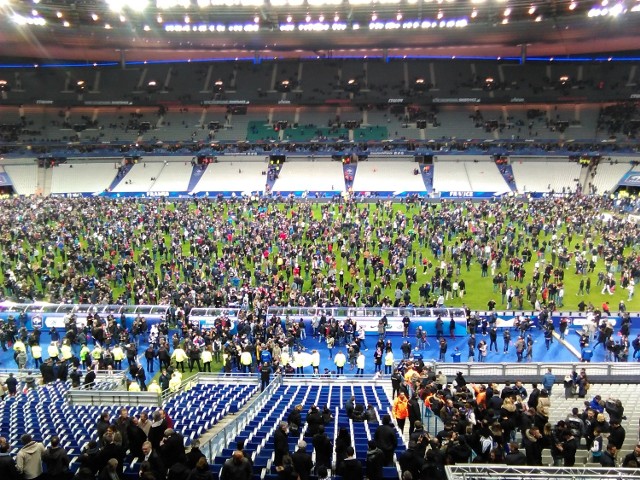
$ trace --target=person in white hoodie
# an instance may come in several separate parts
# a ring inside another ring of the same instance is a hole
[[[38,479],[43,475],[42,456],[46,449],[42,443],[34,441],[30,434],[25,434],[21,436],[21,442],[23,446],[18,452],[16,458],[16,466],[18,471],[25,480],[31,480]]]

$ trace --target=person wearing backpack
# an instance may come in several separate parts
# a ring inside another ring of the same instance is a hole
[[[593,443],[590,449],[591,455],[591,461],[594,463],[600,463],[600,459],[603,453],[604,445],[604,438],[602,433],[597,426],[594,430],[594,436]]]

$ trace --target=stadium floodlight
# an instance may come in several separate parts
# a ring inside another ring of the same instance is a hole
[[[609,11],[609,15],[615,17],[623,13],[624,13],[624,5],[621,3],[617,3],[617,4],[610,8]]]
[[[373,3],[373,0],[349,0],[349,4],[352,5],[368,5]]]
[[[137,12],[142,12],[147,8],[148,4],[148,0],[129,0],[127,3],[127,7],[131,9],[132,11]]]
[[[573,11],[577,7],[577,3],[575,2],[571,2],[569,6],[569,10]]]
[[[156,7],[160,9],[169,9],[180,6],[178,7],[189,8],[191,5],[191,0],[156,0]]]
[[[307,4],[310,6],[326,6],[339,5],[343,3],[343,0],[307,0]]]
[[[106,0],[107,5],[111,11],[115,12],[117,13],[122,11],[127,4],[127,0]]]
[[[197,3],[200,8],[206,8],[210,6],[211,4],[210,0],[197,0]]]

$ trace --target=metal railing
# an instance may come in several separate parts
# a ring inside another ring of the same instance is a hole
[[[213,463],[215,457],[244,429],[248,422],[256,417],[278,388],[283,384],[282,376],[278,375],[272,378],[271,382],[255,399],[248,407],[220,429],[213,437],[199,447],[203,453],[207,458],[210,464]]]
[[[521,377],[541,377],[546,373],[548,368],[551,368],[558,382],[565,375],[570,373],[574,370],[578,371],[584,368],[589,377],[605,377],[613,379],[611,383],[615,383],[616,378],[620,380],[625,379],[625,381],[630,377],[640,377],[640,370],[635,362],[586,363],[582,362],[547,362],[525,363],[476,363],[472,362],[462,363],[445,363],[424,361],[433,367],[436,372],[440,371],[449,377],[449,381],[453,380],[457,372],[462,372],[465,377],[491,377],[498,381],[503,380],[514,380]]]
[[[489,478],[493,480],[515,480],[544,479],[591,480],[614,479],[619,480],[633,478],[640,478],[640,473],[639,469],[625,468],[577,467],[551,467],[513,466],[486,464],[466,464],[462,465],[452,465],[444,466],[449,480],[472,480]]]
[[[71,389],[65,395],[65,401],[70,405],[92,405],[96,406],[107,405],[157,407],[161,405],[162,402],[160,393],[148,392],[134,392],[114,390]]]

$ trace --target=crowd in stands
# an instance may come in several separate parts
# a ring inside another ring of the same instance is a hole
[[[191,445],[189,451],[185,452],[184,437],[173,428],[173,420],[160,408],[151,413],[143,412],[137,416],[129,416],[128,408],[122,407],[117,418],[110,418],[108,411],[102,413],[96,422],[94,437],[83,448],[76,467],[72,467],[70,457],[58,436],[54,435],[47,440],[47,446],[27,432],[20,437],[20,448],[14,458],[9,452],[16,445],[11,445],[6,438],[0,438],[0,476],[7,480],[71,480],[120,480],[124,479],[125,465],[136,464],[140,478],[147,480],[214,480],[206,458],[199,448],[199,441],[195,440]],[[229,479],[252,478],[250,474],[246,477],[225,477]]]

